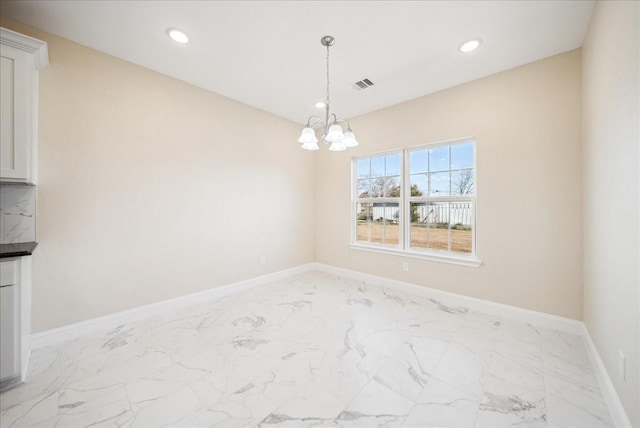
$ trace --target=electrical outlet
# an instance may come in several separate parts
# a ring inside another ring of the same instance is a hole
[[[409,270],[409,263],[407,262],[403,262],[402,265],[402,269],[404,272],[408,272]]]
[[[618,354],[618,367],[620,376],[623,381],[625,380],[626,374],[625,359],[626,359],[624,354],[619,349]]]
[[[263,266],[266,264],[266,258],[265,256],[261,256],[260,259],[260,265]]]

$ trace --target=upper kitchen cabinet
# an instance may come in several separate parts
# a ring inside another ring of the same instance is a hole
[[[37,180],[37,121],[38,99],[38,71],[48,65],[47,43],[0,27],[0,54],[1,58],[0,81],[0,120],[0,182],[35,184]]]

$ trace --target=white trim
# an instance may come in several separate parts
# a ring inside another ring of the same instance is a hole
[[[632,426],[601,358],[584,322],[544,313],[453,293],[405,282],[328,265],[316,263],[316,269],[328,273],[353,278],[387,287],[414,293],[436,299],[444,304],[463,306],[469,309],[501,316],[510,319],[530,323],[538,327],[556,330],[577,335],[582,337],[599,385],[615,426],[632,428]]]
[[[478,267],[482,265],[482,261],[474,257],[455,256],[451,253],[436,254],[432,253],[426,253],[402,250],[378,245],[378,246],[361,244],[349,244],[349,248],[356,250],[387,254],[402,257],[435,261],[448,263],[472,267]]]
[[[579,321],[462,295],[401,281],[355,271],[319,263],[309,263],[300,266],[229,284],[165,301],[147,305],[37,333],[31,335],[31,350],[59,344],[93,334],[107,332],[123,324],[148,318],[208,301],[214,301],[226,296],[260,286],[291,276],[317,270],[336,275],[345,276],[433,298],[450,305],[462,305],[470,309],[502,316],[511,319],[532,323],[539,327],[553,329],[579,335],[583,335],[583,323]]]
[[[383,286],[432,298],[448,305],[463,306],[469,309],[500,316],[510,319],[533,324],[538,327],[552,329],[582,336],[604,398],[616,427],[632,427],[604,365],[584,323],[580,321],[444,291],[410,283],[320,263],[309,263],[295,267],[165,301],[139,307],[113,314],[33,334],[31,338],[31,349],[60,344],[67,341],[98,333],[107,332],[123,324],[148,318],[208,301],[216,301],[226,296],[268,284],[274,281],[316,270],[331,274],[360,280]]]
[[[304,273],[314,270],[315,264],[307,264],[245,280],[190,294],[176,298],[152,304],[142,306],[100,317],[36,333],[31,336],[31,350],[59,344],[93,334],[105,333],[123,324],[141,320],[191,306],[208,301],[215,301],[227,296],[233,294],[273,282],[290,276]]]
[[[602,393],[611,415],[615,427],[632,427],[631,423],[626,413],[609,375],[585,324],[584,323],[582,332],[583,340]]]
[[[508,305],[462,295],[448,292],[415,284],[364,273],[324,264],[315,263],[317,270],[336,275],[348,277],[400,290],[417,294],[435,299],[448,305],[464,306],[469,309],[501,316],[514,320],[531,323],[538,327],[552,329],[578,335],[583,335],[583,323],[580,321]]]
[[[0,39],[2,44],[8,45],[23,51],[28,52],[34,55],[36,69],[41,70],[49,64],[47,43],[43,41],[27,36],[5,28],[0,27]]]
[[[32,256],[19,256],[20,276],[20,327],[20,353],[21,375],[21,380],[25,382],[30,357],[31,345],[31,325],[32,303]]]

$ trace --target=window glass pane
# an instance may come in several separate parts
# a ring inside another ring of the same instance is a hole
[[[386,156],[386,171],[385,175],[389,176],[393,176],[400,175],[401,161],[401,154],[394,154]]]
[[[370,242],[370,234],[372,215],[372,204],[368,204],[358,203],[356,206],[356,241],[366,243]]]
[[[411,182],[411,196],[428,196],[428,178],[427,174],[416,174],[411,176],[410,180]]]
[[[450,202],[450,217],[451,239],[451,251],[463,253],[472,253],[472,201],[461,201],[459,202]]]
[[[380,197],[384,195],[384,192],[387,181],[385,177],[378,177],[373,179],[372,177],[369,192],[369,197]]]
[[[473,143],[469,142],[470,143],[456,144],[451,146],[451,169],[474,168],[474,152]]]
[[[464,170],[452,171],[451,174],[451,191],[452,195],[471,195],[475,193],[474,184],[474,178],[473,169],[462,169]]]
[[[449,245],[449,202],[430,202],[427,218],[428,225],[427,248],[431,249],[448,251]]]
[[[384,244],[384,203],[372,203],[372,217],[373,219],[371,223],[371,243]]]
[[[427,227],[428,207],[427,203],[421,202],[412,202],[410,205],[410,220],[411,224],[410,229],[410,248],[416,248],[423,249],[427,248]]]
[[[417,150],[410,152],[410,173],[412,174],[426,172],[428,171],[427,152],[426,148],[423,150]]]
[[[399,175],[394,177],[386,177],[385,180],[384,192],[384,196],[391,197],[401,197],[401,179]]]
[[[361,178],[365,177],[368,177],[370,174],[369,159],[359,159],[361,160],[357,160],[357,177]]]
[[[358,197],[362,198],[371,197],[371,180],[369,179],[359,179],[357,182],[358,187],[357,190]]]
[[[430,196],[449,196],[449,171],[445,172],[433,173],[429,174],[430,178]]]
[[[449,170],[449,146],[447,146],[434,148],[429,150],[429,172],[440,171],[444,171]]]
[[[398,222],[400,214],[399,213],[399,203],[386,203],[384,209],[384,243],[387,245],[391,245],[395,246],[399,245],[399,226]]]
[[[374,177],[381,177],[385,175],[385,159],[384,155],[379,157],[372,157],[371,160],[371,176]]]

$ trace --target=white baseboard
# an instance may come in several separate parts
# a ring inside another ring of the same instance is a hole
[[[167,313],[205,302],[218,300],[226,296],[256,287],[291,276],[308,272],[316,268],[314,263],[310,263],[245,280],[194,293],[168,300],[138,307],[108,315],[36,333],[31,335],[30,350],[61,344],[76,339],[90,335],[108,332],[123,324],[138,321]]]
[[[627,415],[611,380],[604,364],[586,326],[583,323],[583,331],[582,335],[591,363],[596,375],[601,391],[610,411],[613,422],[616,427],[632,427],[631,423]]]
[[[59,344],[89,335],[110,331],[120,325],[167,313],[207,301],[214,301],[223,297],[294,275],[316,270],[336,275],[348,277],[429,297],[449,305],[463,306],[469,309],[493,314],[520,321],[532,323],[539,327],[548,328],[580,335],[584,333],[582,322],[534,311],[443,291],[414,284],[319,263],[311,263],[246,280],[183,296],[174,299],[134,308],[105,316],[37,333],[31,335],[31,349],[35,349]]]
[[[602,360],[584,323],[579,321],[521,308],[443,291],[409,283],[319,263],[315,263],[315,269],[328,273],[360,280],[387,287],[414,293],[432,298],[448,305],[462,306],[469,309],[501,316],[510,319],[530,323],[536,326],[565,332],[582,336],[604,398],[609,409],[615,426],[627,428],[632,426],[619,398]]]
[[[538,327],[552,329],[578,335],[583,335],[583,322],[526,309],[444,291],[410,283],[328,265],[315,263],[317,269],[329,273],[361,280],[387,287],[394,288],[428,297],[448,305],[464,306],[469,309],[501,316],[518,321],[530,323]]]
[[[319,263],[310,263],[300,266],[272,273],[165,301],[140,307],[34,334],[31,337],[31,349],[55,345],[86,336],[110,331],[123,324],[145,319],[208,301],[218,300],[226,296],[270,283],[278,280],[316,270],[335,275],[356,279],[383,286],[432,298],[444,304],[465,307],[469,309],[501,316],[506,318],[529,323],[538,327],[552,329],[582,336],[603,394],[616,427],[632,427],[598,352],[583,322],[530,310],[457,294],[396,280]]]

